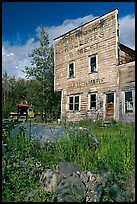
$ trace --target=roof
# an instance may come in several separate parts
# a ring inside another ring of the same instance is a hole
[[[59,38],[64,36],[70,32],[71,32],[81,27],[86,25],[87,24],[92,22],[108,14],[116,10],[118,10],[118,8],[116,8],[112,10],[96,18],[95,18],[92,20],[86,23],[71,30],[63,34],[62,35],[55,38],[52,40],[55,40]]]
[[[125,51],[129,53],[130,54],[136,55],[135,54],[135,50],[132,49],[119,42],[119,46],[122,51]]]
[[[16,106],[23,107],[28,107],[29,109],[30,106],[26,104],[16,104]]]

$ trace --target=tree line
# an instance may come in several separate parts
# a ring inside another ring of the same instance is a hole
[[[32,58],[32,59],[30,67],[25,67],[23,71],[25,74],[25,79],[20,78],[16,79],[15,77],[7,76],[9,75],[5,72],[2,77],[2,117],[4,118],[8,118],[9,114],[9,112],[16,111],[16,104],[22,102],[20,101],[25,100],[34,107],[36,112],[41,112],[42,114],[43,110],[49,118],[59,118],[60,116],[60,92],[54,92],[54,52],[53,45],[49,45],[48,35],[45,31],[43,26],[42,28],[38,38],[40,45],[38,48],[34,49],[30,55],[28,56]]]

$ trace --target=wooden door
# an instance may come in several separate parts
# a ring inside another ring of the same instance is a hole
[[[112,94],[106,94],[106,101],[105,116],[105,120],[110,120],[114,119],[114,93],[110,93]]]

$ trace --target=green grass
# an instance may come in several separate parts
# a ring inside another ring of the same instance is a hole
[[[23,191],[28,192],[32,189],[38,189],[36,198],[35,195],[32,201],[49,201],[51,197],[51,194],[47,194],[39,188],[38,183],[37,177],[29,173],[30,171],[29,167],[19,167],[19,161],[23,160],[27,157],[36,157],[41,161],[44,168],[54,168],[61,161],[70,161],[76,163],[82,167],[83,171],[87,171],[91,170],[97,174],[101,168],[107,168],[112,169],[117,180],[124,179],[135,175],[135,124],[123,124],[114,122],[110,125],[102,129],[100,121],[94,122],[90,120],[83,121],[85,120],[75,123],[70,126],[79,126],[87,128],[91,132],[93,136],[97,138],[99,142],[99,146],[96,150],[89,145],[89,141],[85,134],[81,131],[76,131],[68,132],[67,127],[70,125],[66,125],[66,132],[63,136],[59,138],[55,144],[50,143],[45,145],[41,148],[38,141],[32,141],[27,137],[25,135],[22,129],[19,134],[13,137],[12,137],[7,133],[4,137],[4,141],[8,147],[11,151],[11,155],[9,157],[5,152],[2,157],[3,163],[2,171],[3,187],[3,194],[2,196],[3,202],[10,201],[16,202],[22,200],[21,193]]]

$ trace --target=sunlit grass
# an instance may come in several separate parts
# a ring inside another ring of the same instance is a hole
[[[117,178],[127,178],[135,175],[135,124],[127,124],[113,123],[107,127],[103,128],[100,121],[96,122],[86,120],[71,124],[72,127],[80,126],[88,129],[93,136],[99,141],[99,145],[97,149],[96,149],[89,145],[89,141],[87,136],[81,130],[73,131],[68,130],[69,125],[66,125],[66,131],[63,136],[58,139],[56,143],[51,143],[45,144],[41,149],[39,141],[31,141],[29,137],[25,136],[24,130],[20,130],[20,133],[12,137],[8,133],[4,137],[4,143],[6,143],[9,150],[11,150],[11,154],[9,157],[7,153],[3,153],[3,165],[2,169],[3,189],[3,201],[20,201],[21,197],[20,195],[21,191],[25,190],[26,192],[33,188],[37,188],[38,180],[36,180],[34,176],[27,174],[29,169],[25,168],[20,169],[18,166],[19,161],[24,159],[27,157],[35,157],[39,159],[42,163],[45,168],[54,168],[59,162],[64,161],[73,162],[81,166],[84,172],[90,170],[98,174],[101,168],[108,168],[113,171]],[[51,195],[47,194],[40,190],[39,194],[41,195],[41,199],[49,200]],[[41,201],[35,197],[33,201]]]

